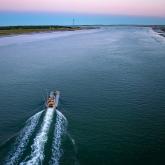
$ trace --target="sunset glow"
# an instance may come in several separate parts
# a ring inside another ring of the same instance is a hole
[[[1,4],[0,7],[0,11],[16,11],[47,12],[69,12],[97,14],[118,14],[130,15],[151,16],[155,16],[164,17],[165,15],[165,1],[163,0],[111,0],[0,0]]]
[[[77,17],[79,21],[76,23],[83,24],[121,24],[165,24],[165,0],[105,0],[0,0],[0,18],[1,20],[0,25],[15,24],[59,24],[70,24],[72,18]],[[58,19],[54,19],[58,16]]]

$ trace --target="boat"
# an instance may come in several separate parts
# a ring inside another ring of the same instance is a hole
[[[59,99],[60,93],[59,91],[51,91],[48,98],[46,102],[46,104],[47,110],[49,108],[56,109],[58,106]]]

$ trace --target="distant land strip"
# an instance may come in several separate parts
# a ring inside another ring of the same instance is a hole
[[[71,31],[87,29],[94,29],[102,27],[107,27],[107,26],[111,27],[118,26],[127,26],[144,27],[150,27],[160,35],[164,37],[165,37],[165,25],[149,25],[151,26],[145,25],[90,25],[72,26],[67,26],[49,25],[41,25],[35,26],[37,25],[26,26],[22,26],[22,25],[20,26],[0,26],[0,36],[13,35],[22,34],[37,33],[48,32],[65,31]]]
[[[54,26],[1,26],[0,29],[0,36],[9,35],[21,34],[32,33],[47,32],[63,31],[68,31],[81,30],[81,27],[75,26],[56,26],[52,25]]]
[[[152,26],[152,29],[158,33],[160,35],[164,37],[165,37],[165,25],[154,25],[156,26]]]

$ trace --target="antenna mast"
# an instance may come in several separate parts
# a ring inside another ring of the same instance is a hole
[[[71,25],[75,26],[75,19],[73,17],[73,23],[72,21],[73,24]]]

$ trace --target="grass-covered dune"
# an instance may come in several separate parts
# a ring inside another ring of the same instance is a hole
[[[67,31],[80,30],[80,27],[74,26],[57,26],[51,25],[53,26],[49,25],[51,26],[4,26],[0,27],[0,36],[6,35],[19,34],[29,33],[44,32],[62,31]]]

